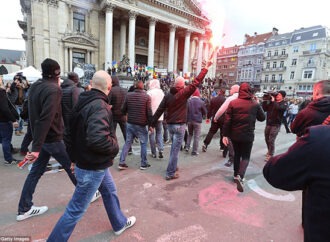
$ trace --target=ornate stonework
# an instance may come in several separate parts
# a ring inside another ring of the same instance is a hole
[[[86,36],[80,33],[76,33],[72,34],[71,33],[66,33],[62,39],[63,42],[68,42],[78,44],[82,44],[91,46],[96,47],[96,44],[94,42],[94,38],[90,35],[91,36]]]
[[[58,4],[59,0],[34,0],[32,1],[37,1],[41,3],[46,3],[51,6],[58,7]]]

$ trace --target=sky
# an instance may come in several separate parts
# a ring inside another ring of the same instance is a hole
[[[322,25],[330,28],[329,8],[326,0],[278,0],[274,1],[254,0],[196,0],[201,2],[204,13],[211,18],[216,19],[213,22],[216,27],[214,38],[218,40],[218,45],[228,47],[235,45],[242,45],[245,34],[253,35],[256,32],[260,34],[271,32],[274,26],[279,30],[279,34],[291,32],[302,27],[309,27],[317,25]],[[1,0],[2,6],[5,6],[0,13],[0,21],[1,25],[0,32],[0,49],[25,50],[25,44],[21,36],[23,32],[17,24],[17,20],[23,20],[19,0]],[[225,36],[221,37],[223,33]]]

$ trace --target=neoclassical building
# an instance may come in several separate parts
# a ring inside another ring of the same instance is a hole
[[[169,72],[181,74],[190,73],[198,73],[202,66],[203,61],[207,59],[210,51],[210,46],[209,42],[210,32],[207,28],[210,21],[202,15],[199,5],[193,0],[20,0],[22,11],[25,17],[24,21],[18,21],[24,32],[23,37],[26,42],[27,60],[28,64],[40,69],[41,62],[48,57],[55,59],[61,64],[63,74],[73,70],[76,65],[86,63],[95,65],[96,69],[106,69],[121,60],[125,54],[129,59],[129,64],[133,67],[135,63],[143,64],[147,66],[165,69]],[[209,70],[209,77],[215,76],[215,66]]]

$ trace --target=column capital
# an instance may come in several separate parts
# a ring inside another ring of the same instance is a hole
[[[171,32],[175,32],[178,26],[173,24],[171,24],[170,23],[169,28]]]
[[[131,20],[135,20],[138,14],[137,12],[133,11],[129,11],[129,19]]]
[[[185,32],[185,36],[188,37],[190,37],[192,32],[192,30],[187,29]]]
[[[111,3],[109,3],[107,2],[105,6],[106,12],[108,13],[109,12],[113,12],[113,11],[116,7],[117,6]]]
[[[155,25],[158,20],[156,18],[150,17],[149,16],[148,21],[150,25]]]

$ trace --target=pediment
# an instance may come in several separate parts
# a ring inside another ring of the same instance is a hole
[[[69,35],[71,36],[66,36],[62,38],[62,41],[76,44],[81,44],[89,46],[96,47],[96,45],[93,40],[91,40],[87,37],[80,35]]]
[[[199,5],[195,4],[194,0],[159,0],[157,1],[168,5],[179,9],[186,12],[200,16],[201,14],[201,9],[197,6]]]

